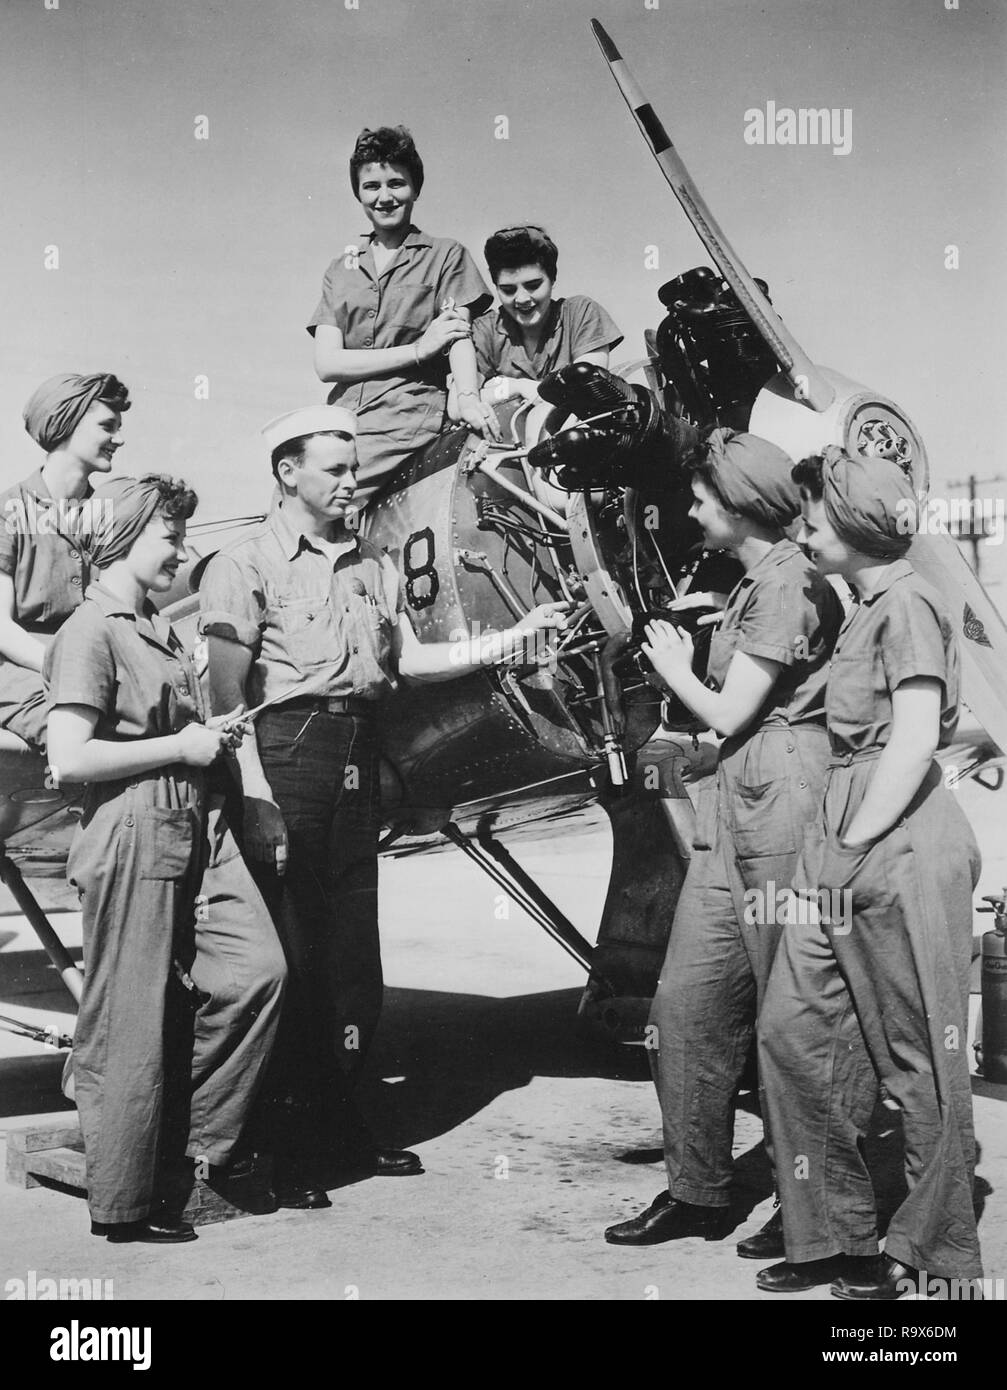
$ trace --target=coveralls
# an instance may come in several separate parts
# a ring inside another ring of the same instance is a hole
[[[19,625],[45,644],[67,618],[81,603],[90,579],[90,566],[79,544],[70,501],[61,505],[51,497],[39,468],[29,478],[0,494],[0,571],[12,577],[15,597],[15,618]],[[46,714],[42,676],[37,672],[0,658],[0,724],[36,746],[44,743]]]
[[[377,903],[379,810],[377,717],[382,697],[395,687],[390,640],[401,604],[398,575],[390,559],[362,538],[321,543],[291,526],[281,505],[252,533],[213,558],[201,581],[201,633],[243,643],[255,654],[247,690],[253,704],[286,691],[290,696],[257,718],[256,731],[262,768],[288,832],[288,858],[285,876],[264,865],[252,868],[281,937],[290,972],[290,984],[269,1084],[274,1150],[281,1161],[308,1169],[334,1155],[358,1157],[371,1141],[348,1095],[377,1026],[383,995]]]
[[[827,659],[843,616],[837,595],[791,540],[781,539],[741,580],[730,596],[719,632],[712,638],[708,672],[722,686],[735,651],[781,663],[782,669],[765,705],[748,727],[723,743],[714,782],[701,793],[693,853],[676,909],[667,953],[648,1022],[657,1027],[657,1047],[649,1055],[662,1111],[665,1159],[672,1198],[701,1206],[728,1206],[731,1182],[734,1104],[780,933],[789,889],[804,885],[808,865],[814,867],[820,845],[819,813],[829,747],[823,722]]]
[[[537,351],[532,356],[528,355],[517,323],[500,307],[475,320],[472,334],[480,377],[485,381],[496,376],[515,377],[541,380],[551,372],[571,364],[579,357],[587,353],[613,349],[624,339],[614,321],[602,306],[588,296],[577,295],[555,300],[550,305],[548,320]]]
[[[416,343],[450,297],[475,318],[491,305],[493,299],[467,249],[452,239],[431,237],[412,225],[400,249],[378,275],[372,251],[373,234],[361,234],[359,245],[331,262],[324,275],[321,297],[306,330],[313,335],[320,324],[340,329],[345,349],[382,349]],[[358,469],[356,502],[361,508],[408,457],[434,440],[446,426],[448,358],[442,354],[413,366],[358,382],[333,385],[326,400],[356,412]]]
[[[75,1093],[85,1144],[89,1205],[95,1222],[118,1223],[142,1220],[165,1194],[165,1171],[182,1154],[224,1165],[232,1154],[264,1072],[279,1018],[286,966],[270,918],[221,815],[222,796],[209,795],[204,770],[176,763],[127,779],[87,784],[83,816],[71,849],[67,875],[81,895],[86,980],[73,1042]],[[100,711],[94,738],[121,742],[169,735],[204,717],[198,677],[173,628],[151,608],[141,620],[110,591],[93,582],[82,605],[60,629],[46,656],[44,674],[52,706],[80,705]],[[194,986],[195,1017],[182,996],[184,973]]]
[[[958,718],[959,672],[956,640],[946,605],[904,559],[891,563],[876,590],[854,608],[844,624],[834,653],[826,700],[832,754],[824,802],[826,846],[818,883],[849,894],[851,924],[786,929],[760,1022],[760,1072],[778,1176],[787,1259],[791,1263],[877,1252],[876,1212],[871,1182],[859,1147],[881,1085],[902,1113],[908,1195],[890,1221],[885,1249],[888,1256],[933,1276],[968,1279],[982,1275],[972,1196],[975,1150],[966,1046],[973,892],[981,865],[975,839],[935,761],[900,820],[865,850],[839,846],[860,805],[892,728],[892,691],[912,677],[936,678],[943,687],[939,747],[950,744]]]

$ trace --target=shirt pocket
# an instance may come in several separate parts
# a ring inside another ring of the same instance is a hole
[[[884,699],[885,691],[883,675],[877,668],[871,653],[833,655],[830,663],[826,696],[826,709],[829,728],[839,728],[845,734],[851,729],[863,730],[869,729],[880,720],[879,699]]]
[[[280,644],[297,667],[313,666],[334,657],[333,636],[334,615],[330,596],[306,595],[273,595],[271,615]]]
[[[195,816],[190,808],[147,807],[137,813],[138,866],[140,879],[171,880],[183,878],[188,871],[192,858],[195,836]]]
[[[407,282],[388,287],[381,296],[380,319],[383,325],[394,330],[396,342],[407,343],[417,340],[440,310],[435,304],[435,289],[432,284],[420,282]]]

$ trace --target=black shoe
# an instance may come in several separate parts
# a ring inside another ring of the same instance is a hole
[[[778,1207],[769,1219],[759,1231],[740,1241],[736,1247],[736,1252],[740,1257],[748,1259],[770,1259],[785,1257],[782,1223],[782,1213]]]
[[[104,1234],[110,1243],[145,1243],[162,1244],[191,1242],[197,1239],[197,1235],[192,1225],[188,1222],[162,1217],[129,1223],[119,1223],[104,1225],[101,1231],[94,1230],[97,1223],[92,1223],[92,1232]]]
[[[836,1297],[849,1300],[894,1301],[911,1290],[904,1286],[907,1281],[914,1291],[917,1287],[917,1270],[903,1264],[886,1254],[880,1254],[859,1270],[852,1270],[836,1279],[830,1291]]]
[[[685,1203],[671,1197],[669,1192],[663,1191],[646,1210],[636,1217],[609,1227],[604,1232],[604,1241],[617,1245],[651,1245],[683,1237],[700,1235],[709,1240],[720,1240],[725,1235],[728,1218],[728,1208],[701,1206]]]
[[[275,1189],[276,1207],[281,1208],[311,1210],[330,1208],[332,1204],[325,1191],[320,1188],[293,1185]]]
[[[781,1262],[759,1271],[756,1276],[756,1285],[763,1291],[787,1293],[804,1291],[827,1284],[832,1284],[851,1268],[849,1257],[839,1255],[825,1259],[796,1263]]]
[[[377,1176],[409,1176],[422,1174],[424,1170],[420,1156],[410,1151],[395,1149],[376,1149],[368,1158],[368,1165],[372,1173]]]

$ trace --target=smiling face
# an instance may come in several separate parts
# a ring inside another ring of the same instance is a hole
[[[533,264],[513,269],[501,269],[495,284],[502,308],[508,313],[523,330],[538,330],[544,324],[550,308],[554,283],[540,265]]]
[[[115,452],[122,446],[121,415],[115,409],[100,401],[94,401],[73,432],[59,447],[79,462],[88,473],[97,472],[106,473],[110,471]]]
[[[836,574],[848,579],[853,575],[856,561],[862,557],[839,536],[828,519],[823,499],[812,499],[806,490],[802,488],[801,526],[796,538],[797,543],[806,551],[821,575]]]
[[[719,498],[699,476],[693,476],[691,483],[694,500],[687,514],[698,523],[703,531],[705,548],[712,550],[733,549],[738,542],[749,534],[750,526],[743,518],[727,510]]]
[[[411,221],[412,209],[418,195],[409,173],[402,164],[367,163],[359,171],[358,196],[367,217],[378,234],[405,233]]]
[[[281,482],[293,491],[298,502],[318,520],[344,522],[353,509],[353,501],[356,491],[357,464],[355,443],[351,438],[324,434],[310,437],[305,443],[303,461],[299,464],[289,459],[281,460],[277,470]]]
[[[127,558],[130,570],[136,580],[149,592],[161,593],[170,589],[179,567],[188,557],[185,545],[186,520],[177,518],[168,518],[158,511],[151,519],[132,547]]]

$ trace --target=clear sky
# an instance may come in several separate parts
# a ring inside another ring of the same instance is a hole
[[[117,468],[187,475],[202,495],[201,519],[264,508],[271,482],[257,430],[275,413],[324,399],[305,330],[327,262],[367,226],[348,186],[347,159],[361,126],[403,122],[413,130],[428,176],[415,218],[428,232],[458,237],[477,255],[495,227],[525,218],[545,223],[561,247],[558,293],[587,292],[603,302],[626,333],[625,358],[642,356],[644,328],[660,321],[659,284],[707,258],[662,179],[607,71],[588,25],[596,14],[621,48],[722,225],[810,355],[896,398],[923,431],[936,481],[1007,471],[1002,444],[1006,292],[1007,11],[1000,0],[854,0],[536,0],[354,0],[350,0],[57,0],[1,0],[0,121],[2,125],[0,440],[7,482],[28,473],[39,454],[22,430],[21,407],[35,385],[58,370],[116,370],[135,398]],[[745,111],[776,106],[850,109],[853,150],[745,143]],[[946,270],[944,247],[960,247],[960,269]],[[1007,556],[988,554],[990,577],[1007,570]],[[209,377],[209,400],[195,400],[194,378]],[[44,269],[45,247],[59,248],[59,270]],[[645,268],[645,247],[659,247],[659,269]],[[194,138],[199,116],[208,118],[209,140]]]

